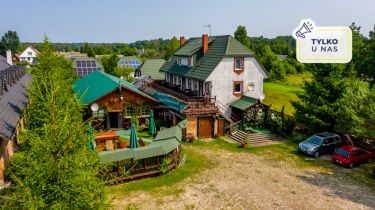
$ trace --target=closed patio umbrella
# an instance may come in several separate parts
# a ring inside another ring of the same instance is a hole
[[[133,122],[131,125],[130,140],[130,148],[138,148],[138,140],[136,130],[135,124]]]
[[[156,132],[156,127],[154,117],[154,116],[152,109],[150,113],[149,124],[149,129],[148,131],[151,136],[155,136]]]

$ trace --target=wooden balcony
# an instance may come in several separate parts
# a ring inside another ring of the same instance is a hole
[[[215,115],[219,113],[219,109],[216,104],[216,97],[206,96],[204,97],[190,97],[187,103],[187,108],[183,110],[183,113],[189,115],[209,115],[213,114]]]
[[[178,99],[187,104],[187,107],[181,112],[188,115],[206,115],[215,114],[219,113],[219,109],[217,106],[216,100],[216,96],[212,97],[208,94],[204,96],[196,96],[198,95],[198,91],[190,91],[188,90],[182,91],[177,87],[171,87],[165,84],[161,85],[153,83],[151,86],[155,89],[162,92],[172,96]]]

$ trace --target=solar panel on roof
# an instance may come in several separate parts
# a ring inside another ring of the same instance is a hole
[[[99,68],[97,68],[97,64],[95,60],[89,59],[91,60],[82,60],[76,61],[76,68],[74,69],[78,76],[79,75],[81,77],[86,76],[86,75],[98,70],[102,70]]]

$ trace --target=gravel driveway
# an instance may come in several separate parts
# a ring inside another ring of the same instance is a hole
[[[115,199],[113,203],[116,208],[122,209],[130,204],[142,209],[375,209],[375,189],[347,179],[343,176],[337,176],[336,171],[309,167],[299,167],[292,162],[271,160],[272,158],[246,153],[230,152],[226,150],[213,150],[191,147],[196,152],[204,154],[212,161],[215,166],[183,181],[171,187],[182,189],[180,194],[156,197],[142,191],[136,191],[125,198]],[[338,169],[342,171],[351,169]]]

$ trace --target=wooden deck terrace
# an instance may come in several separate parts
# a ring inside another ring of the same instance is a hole
[[[204,96],[190,96],[161,85],[152,82],[151,86],[157,90],[174,97],[178,99],[187,104],[187,108],[183,109],[183,113],[189,115],[200,115],[215,114],[219,113],[219,109],[216,102],[216,96],[212,97],[208,95]]]
[[[187,102],[187,108],[183,110],[183,113],[189,115],[200,115],[215,114],[219,113],[219,109],[216,104],[216,97],[207,96],[205,97],[190,97],[188,101]]]

